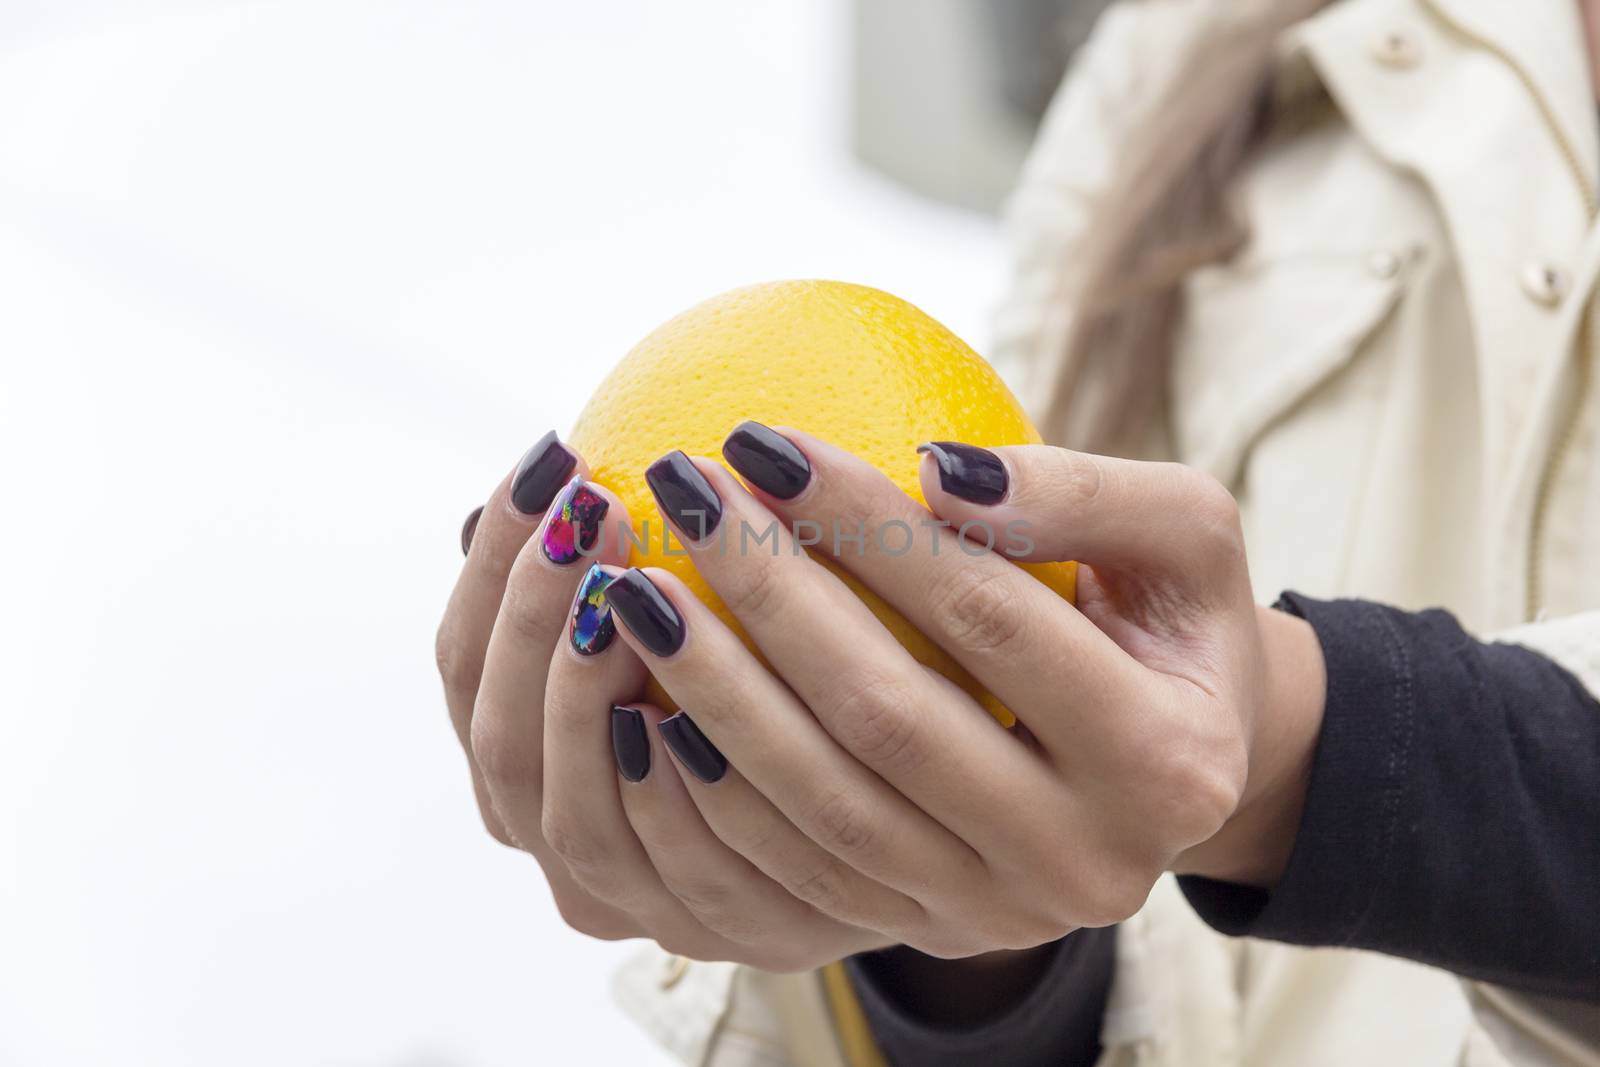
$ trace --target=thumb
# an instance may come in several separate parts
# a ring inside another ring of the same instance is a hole
[[[1239,575],[1244,567],[1237,505],[1228,490],[1208,475],[1183,465],[1117,459],[1048,446],[1013,446],[988,449],[955,442],[934,442],[922,446],[921,485],[929,509],[958,530],[965,524],[986,524],[982,537],[991,540],[995,550],[1017,560],[1033,562],[1077,560],[1102,568],[1163,572],[1170,576]]]

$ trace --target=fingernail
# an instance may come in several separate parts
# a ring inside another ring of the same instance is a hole
[[[672,604],[649,579],[644,573],[636,569],[630,569],[614,580],[605,588],[605,601],[612,611],[649,651],[660,657],[670,656],[682,646],[685,636],[684,621]]]
[[[546,524],[541,548],[548,559],[555,564],[569,564],[592,552],[601,534],[601,523],[609,508],[609,501],[584,482],[581,477],[574,477],[552,505],[553,512]]]
[[[656,500],[668,518],[694,542],[701,541],[716,529],[722,515],[722,502],[714,489],[685,453],[676,450],[659,459],[646,470],[646,480]]]
[[[622,776],[630,782],[640,782],[646,777],[650,769],[650,747],[643,716],[637,709],[616,705],[611,708],[611,735],[616,764]]]
[[[758,488],[776,498],[786,500],[796,497],[807,485],[811,476],[811,468],[804,454],[789,440],[763,424],[748,420],[741,423],[729,434],[722,447],[723,455],[733,469]]]
[[[613,581],[599,564],[594,564],[587,571],[578,589],[573,606],[570,629],[570,640],[575,650],[584,655],[596,655],[605,650],[615,638],[615,624],[608,601],[608,590]]]
[[[986,449],[955,442],[929,442],[918,447],[917,452],[932,454],[938,465],[940,484],[944,491],[970,502],[987,505],[997,504],[1003,500],[1008,489],[1008,475],[1004,465],[996,454]]]
[[[468,554],[480,518],[484,507],[480,505],[472,510],[466,518],[460,532],[461,547],[464,555]]]
[[[684,712],[681,711],[660,722],[658,728],[665,744],[679,762],[698,779],[707,784],[715,783],[724,777],[728,765],[725,757]]]
[[[551,431],[539,440],[521,459],[512,482],[511,499],[517,510],[526,515],[540,514],[548,508],[556,494],[570,477],[577,464],[577,457],[560,442],[555,431]]]

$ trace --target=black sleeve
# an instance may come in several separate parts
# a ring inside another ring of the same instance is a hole
[[[1179,879],[1189,901],[1207,923],[1222,932],[1306,945],[1363,948],[1431,964],[1471,978],[1550,996],[1600,1000],[1600,705],[1576,678],[1547,658],[1520,646],[1476,641],[1445,611],[1409,613],[1366,601],[1317,601],[1287,592],[1276,606],[1308,620],[1321,641],[1327,666],[1327,706],[1312,765],[1304,814],[1284,877],[1271,892],[1191,876]]]
[[[1099,1035],[1114,966],[1116,928],[1080,929],[1053,945],[1053,956],[1038,981],[1006,1013],[971,1027],[942,1026],[911,1013],[896,994],[893,978],[898,955],[914,951],[903,947],[847,958],[846,968],[874,1038],[885,1058],[895,1067],[1050,1067],[1088,1067],[1100,1057]]]

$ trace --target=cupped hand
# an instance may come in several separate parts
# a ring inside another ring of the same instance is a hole
[[[673,454],[651,468],[651,486],[702,574],[763,652],[764,663],[667,571],[614,569],[605,595],[625,642],[686,712],[660,723],[649,708],[619,735],[627,818],[659,871],[698,812],[716,840],[810,912],[944,958],[1042,944],[1080,926],[1116,923],[1138,910],[1159,874],[1174,867],[1268,885],[1287,857],[1320,703],[1320,649],[1304,623],[1254,606],[1233,498],[1214,481],[1179,466],[1112,460],[1038,446],[985,451],[947,442],[929,448],[922,473],[931,514],[869,465],[814,438],[745,423],[724,450],[754,493],[713,462]],[[1007,733],[964,691],[916,663],[831,569],[800,550],[793,534],[802,520],[815,545],[935,641],[1016,714],[1024,729]],[[587,757],[584,787],[547,790],[546,830],[592,886],[616,877],[615,841],[597,849],[583,814],[599,768],[591,743],[547,733],[547,766]],[[1075,608],[1003,556],[1085,562]],[[716,898],[720,927],[756,897]],[[673,752],[677,780],[661,773],[658,738]],[[551,697],[567,691],[560,656],[552,668]],[[838,955],[833,944],[816,944],[817,963]]]
[[[628,516],[614,494],[589,480],[582,459],[550,435],[534,446],[463,528],[464,565],[437,635],[436,654],[453,726],[464,750],[484,826],[498,842],[529,852],[540,864],[562,917],[572,928],[602,939],[650,937],[669,950],[697,958],[735,960],[774,970],[796,970],[887,943],[881,935],[845,925],[790,895],[712,834],[675,775],[655,775],[634,784],[618,777],[613,758],[613,735],[665,763],[655,725],[662,712],[635,701],[646,675],[638,658],[615,636],[598,591],[611,579],[598,568],[625,556]]]

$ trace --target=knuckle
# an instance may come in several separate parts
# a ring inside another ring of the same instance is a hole
[[[820,866],[784,880],[785,887],[791,895],[824,914],[838,918],[850,914],[851,896],[848,890],[848,877],[843,867],[838,862],[829,860]]]
[[[483,655],[469,652],[452,622],[448,618],[440,626],[435,639],[435,657],[436,667],[446,689],[455,692],[474,693],[480,685],[483,667]]]
[[[493,726],[494,715],[474,714],[470,734],[470,743],[473,759],[486,782],[502,786],[509,786],[537,782],[542,774],[542,768],[537,753],[529,753],[524,746],[512,743]]]
[[[1100,927],[1124,922],[1138,912],[1143,906],[1159,872],[1150,873],[1138,868],[1127,868],[1104,879],[1104,885],[1084,903],[1089,906],[1080,925]]]
[[[518,641],[537,645],[551,643],[565,620],[564,614],[540,596],[531,579],[535,568],[515,568],[508,582],[501,606],[500,621]]]
[[[735,557],[738,562],[736,566],[730,567],[719,583],[718,592],[729,610],[738,618],[762,618],[774,613],[783,584],[780,580],[780,569],[777,561],[757,553],[741,553]]]
[[[1146,864],[1106,854],[1101,863],[1089,864],[1062,862],[1053,864],[1046,875],[1054,899],[1059,902],[1060,921],[1073,926],[1101,927],[1123,922],[1140,910],[1161,872],[1159,864]]]
[[[765,925],[745,907],[746,900],[726,883],[705,879],[693,880],[675,880],[668,885],[669,890],[704,927],[727,940],[745,943],[761,940],[765,933]]]
[[[1015,646],[1024,633],[1026,624],[1022,609],[1005,584],[980,571],[961,568],[954,571],[939,593],[936,611],[947,636],[956,646],[970,651],[988,653]]]
[[[771,847],[777,839],[780,825],[776,818],[760,817],[751,812],[753,817],[739,819],[731,825],[719,828],[719,835],[724,835],[723,840],[732,850],[748,858],[768,855],[772,851]]]
[[[1154,776],[1158,789],[1158,824],[1167,827],[1170,843],[1168,851],[1175,851],[1210,838],[1236,811],[1243,792],[1247,760],[1242,738],[1231,742],[1202,742],[1172,747],[1161,759]]]
[[[811,819],[817,842],[833,854],[859,860],[862,856],[876,849],[877,835],[864,809],[854,796],[846,792],[835,792],[819,805]]]
[[[567,890],[554,893],[557,911],[566,925],[577,932],[602,940],[619,940],[635,935],[626,922],[612,910],[588,895]]]
[[[914,770],[922,761],[919,739],[919,712],[913,707],[910,688],[904,681],[879,676],[855,683],[835,702],[836,737],[847,750],[870,765],[904,773]]]
[[[480,815],[485,830],[490,837],[499,844],[511,848],[516,848],[520,847],[501,822],[488,807],[480,803]]]
[[[1243,534],[1237,501],[1225,485],[1211,475],[1189,468],[1184,468],[1189,482],[1187,508],[1195,530],[1205,537],[1208,547],[1231,554],[1243,552]]]
[[[1070,510],[1093,503],[1105,488],[1106,472],[1098,458],[1090,454],[1059,449],[1060,462],[1052,468],[1052,475],[1041,485],[1048,500],[1042,502]]]
[[[566,866],[576,880],[587,886],[604,882],[599,876],[609,865],[609,849],[592,834],[554,808],[546,806],[541,815],[540,831],[546,845]]]

